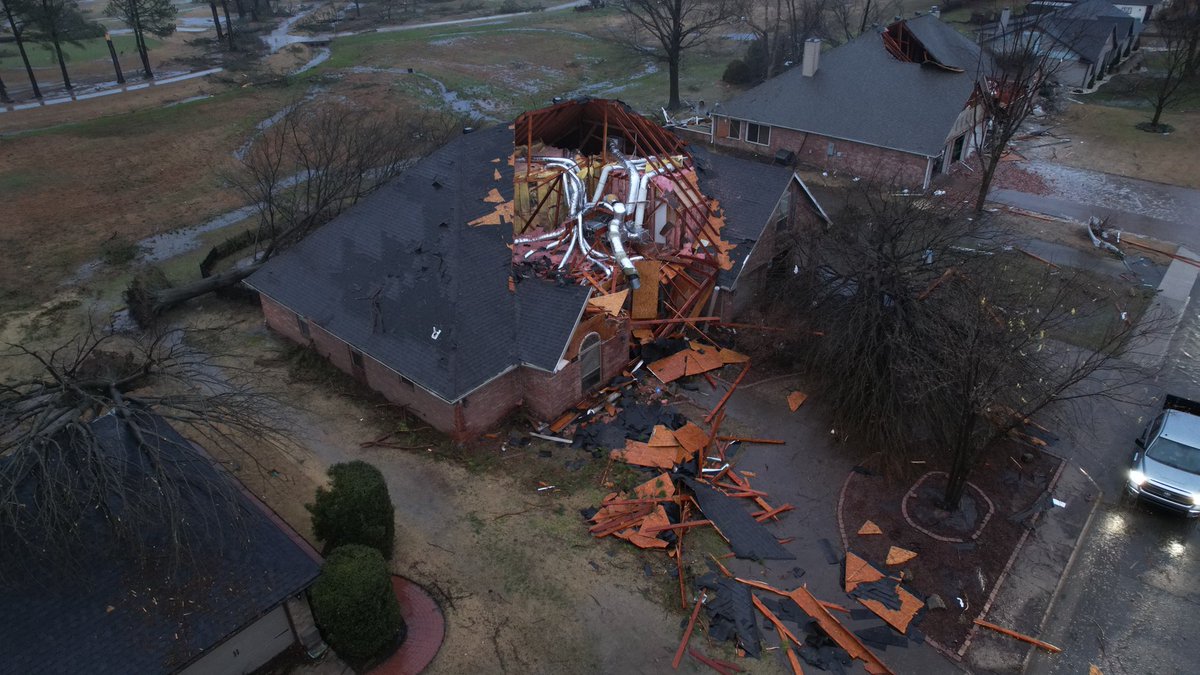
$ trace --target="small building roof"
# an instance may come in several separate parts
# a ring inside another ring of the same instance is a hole
[[[191,528],[184,528],[195,543],[180,562],[170,562],[168,552],[144,565],[125,553],[125,548],[114,543],[99,511],[77,524],[80,548],[89,551],[88,558],[68,574],[49,568],[8,570],[0,590],[0,647],[0,673],[167,673],[176,671],[311,584],[319,574],[319,556],[262,504],[239,487],[230,486],[234,504],[217,505],[204,487],[214,481],[231,481],[162,419],[148,414],[154,433],[145,436],[168,471],[186,472],[192,482],[174,481],[184,487],[179,501]],[[92,431],[112,461],[126,463],[128,480],[145,490],[160,469],[150,467],[133,438],[116,416],[110,414],[92,421]],[[160,541],[168,535],[148,527],[143,533],[147,541]],[[221,508],[230,509],[220,519],[215,515]],[[5,566],[21,564],[8,558]]]
[[[718,153],[697,145],[689,148],[696,168],[699,187],[704,194],[717,200],[725,219],[725,226],[722,231],[723,239],[736,246],[728,252],[733,265],[731,269],[721,270],[717,283],[724,288],[732,288],[756,243],[762,234],[794,175],[790,169],[779,166]]]
[[[931,14],[903,21],[936,61],[964,72],[952,72],[943,68],[898,60],[886,49],[881,32],[870,31],[845,44],[821,55],[816,73],[805,78],[801,68],[794,68],[720,105],[717,113],[721,115],[892,149],[928,157],[940,154],[954,123],[974,91],[981,54],[977,45]]]
[[[554,372],[591,293],[587,287],[534,278],[516,279],[512,292],[512,223],[470,225],[513,199],[512,131],[501,125],[457,137],[267,264],[246,281],[249,285],[446,401],[455,402],[502,373],[523,364]]]

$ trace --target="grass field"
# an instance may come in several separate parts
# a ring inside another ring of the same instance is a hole
[[[106,43],[103,38],[93,38],[81,41],[78,45],[63,44],[63,51],[69,69],[71,64],[99,60],[108,60],[110,56]],[[26,44],[26,51],[33,68],[58,68],[58,62],[53,48],[30,44]],[[0,52],[0,69],[9,70],[16,70],[24,67],[19,54],[15,46],[7,45]],[[119,56],[129,56],[136,59],[137,52],[133,35],[116,35],[112,39]],[[152,50],[161,45],[160,41],[147,36],[146,40],[148,48]]]
[[[1072,138],[1073,142],[1066,149],[1058,150],[1052,160],[1063,164],[1181,186],[1200,188],[1200,155],[1195,150],[1200,139],[1200,112],[1166,112],[1163,121],[1174,126],[1175,132],[1168,135],[1145,133],[1134,126],[1150,119],[1146,110],[1098,105],[1074,105],[1063,116],[1063,128],[1060,135]]]

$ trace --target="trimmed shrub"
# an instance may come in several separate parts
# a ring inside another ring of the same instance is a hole
[[[362,666],[377,657],[385,656],[398,645],[405,626],[392,587],[390,575],[383,557],[374,548],[360,545],[347,545],[335,549],[326,559],[320,576],[309,593],[315,619],[326,641],[338,655],[353,665]]]
[[[386,560],[392,557],[395,527],[393,507],[384,478],[377,468],[365,462],[356,460],[348,463],[340,463],[330,467],[331,486],[318,488],[314,503],[306,506],[312,515],[314,535],[323,542],[326,552],[348,544],[357,544],[375,548]]]
[[[750,66],[740,59],[736,59],[728,63],[722,77],[723,81],[732,84],[746,84],[754,81],[754,73]]]

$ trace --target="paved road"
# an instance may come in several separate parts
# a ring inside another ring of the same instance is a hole
[[[1092,440],[1074,457],[1106,492],[1091,531],[1080,548],[1075,566],[1051,615],[1044,638],[1065,650],[1059,655],[1036,654],[1028,672],[1039,675],[1087,674],[1089,665],[1097,665],[1105,675],[1192,674],[1200,670],[1200,642],[1195,629],[1200,607],[1200,536],[1195,523],[1139,505],[1126,504],[1119,498],[1125,480],[1124,467],[1133,450],[1132,439],[1141,431],[1154,406],[1127,406],[1095,412]],[[1153,393],[1167,391],[1200,398],[1200,283],[1193,290],[1187,314],[1174,339]]]
[[[1116,228],[1166,241],[1176,242],[1195,250],[1200,250],[1200,190],[1168,185],[1065,166],[1043,161],[1032,161],[1021,164],[1024,168],[1042,177],[1053,190],[1053,194],[1048,196],[1030,194],[1006,189],[994,189],[989,197],[991,201],[1038,212],[1084,222],[1091,216],[1108,217]]]

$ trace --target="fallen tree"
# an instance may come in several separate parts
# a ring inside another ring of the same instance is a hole
[[[161,276],[146,271],[134,277],[124,295],[132,317],[142,326],[150,326],[160,314],[192,298],[234,287],[273,256],[283,251],[401,172],[414,159],[445,142],[458,126],[456,119],[436,113],[417,115],[359,109],[346,104],[321,100],[306,100],[289,106],[277,122],[261,134],[242,157],[238,171],[229,180],[257,209],[258,221],[252,230],[240,232],[215,245],[201,265],[201,280],[175,287],[169,286]],[[213,273],[221,261],[245,252],[247,260],[226,271]]]

